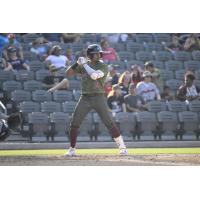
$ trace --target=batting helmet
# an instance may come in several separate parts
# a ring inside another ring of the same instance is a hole
[[[6,121],[7,120],[1,119],[0,120],[0,141],[4,141],[10,134],[10,129],[9,131],[8,125]]]
[[[99,53],[100,53],[100,54],[102,58],[102,54],[103,52],[101,46],[97,44],[91,44],[93,45],[89,45],[87,49],[87,55],[88,57],[92,55],[92,54]]]

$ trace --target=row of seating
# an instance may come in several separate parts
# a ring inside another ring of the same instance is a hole
[[[132,113],[116,113],[115,117],[115,121],[118,125],[123,136],[127,135],[131,137],[140,139],[142,135],[153,135],[155,140],[158,136],[160,140],[163,136],[169,134],[173,134],[177,140],[179,135],[182,140],[182,136],[186,134],[194,135],[198,140],[200,132],[199,121],[199,117],[197,113],[189,111],[185,111],[177,113],[172,112],[168,111],[163,111],[156,113],[145,111],[144,112]],[[68,131],[70,122],[70,115],[62,112],[54,112],[49,115],[45,113],[39,112],[28,113],[27,122],[22,124],[22,130],[21,132],[24,137],[28,137],[30,141],[34,135],[38,135],[42,136],[44,133],[47,137],[48,140],[51,136],[52,141],[56,134],[63,136],[68,135]],[[109,133],[108,129],[104,125],[99,117],[96,113],[89,113],[84,120],[80,127],[79,131],[79,135],[87,137],[88,135],[91,139],[94,137],[96,141],[100,135],[108,135]]]

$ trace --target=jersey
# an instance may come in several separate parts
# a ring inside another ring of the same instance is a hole
[[[76,71],[74,72],[81,74],[81,93],[84,94],[104,94],[104,83],[108,72],[108,68],[106,64],[101,61],[100,61],[95,65],[91,65],[91,63],[89,62],[87,63],[92,69],[97,70],[101,70],[104,74],[104,76],[103,77],[96,80],[91,79],[91,78],[87,73],[85,69],[81,66],[79,66],[73,70]]]

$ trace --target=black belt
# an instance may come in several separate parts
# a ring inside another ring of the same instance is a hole
[[[91,94],[82,94],[82,96],[89,97],[101,96],[105,96],[104,95],[103,93],[95,93]]]

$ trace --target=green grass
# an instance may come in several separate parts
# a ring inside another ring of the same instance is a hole
[[[132,149],[128,149],[129,155],[133,155],[152,154],[200,154],[200,148],[135,148],[137,149],[130,148]],[[66,150],[60,149],[56,149],[54,150],[0,150],[0,156],[28,156],[47,155],[62,155],[66,153]],[[77,152],[77,154],[82,155],[91,155],[95,154],[102,155],[109,155],[118,154],[118,149],[78,149]]]

